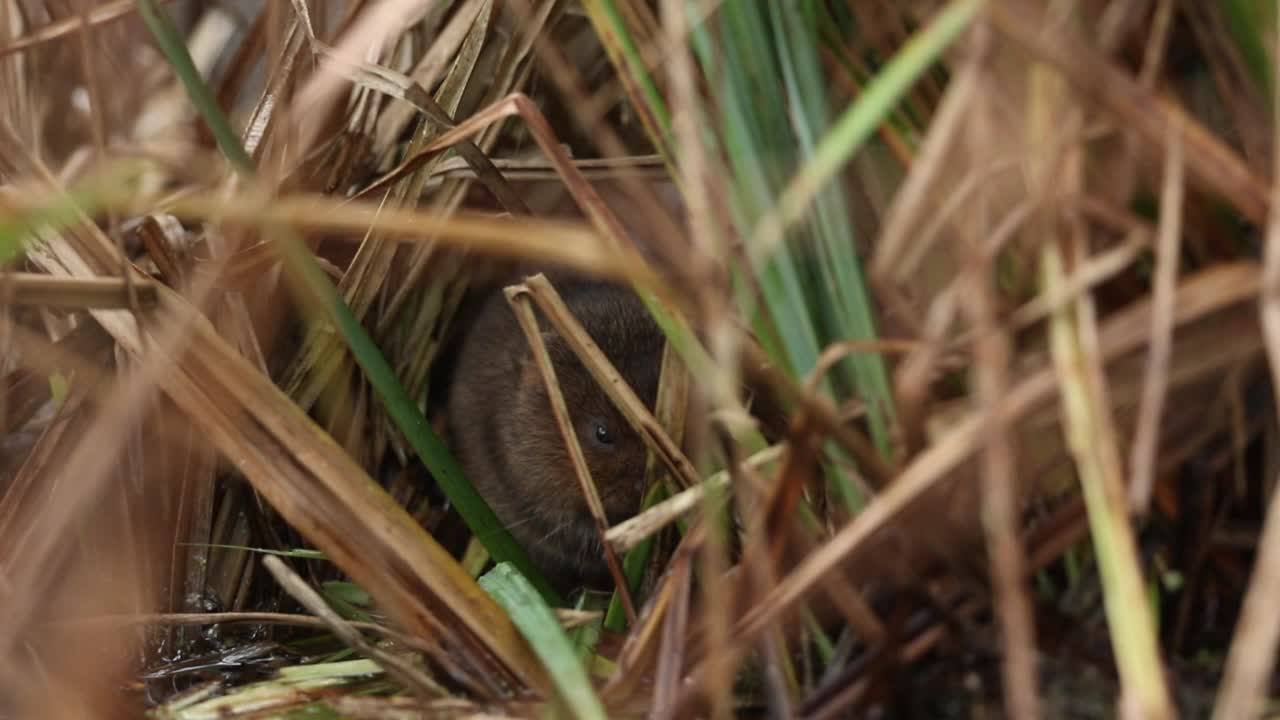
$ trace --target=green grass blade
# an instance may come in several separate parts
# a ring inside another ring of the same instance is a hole
[[[154,0],[137,0],[138,11],[166,59],[183,84],[193,104],[211,131],[220,149],[239,171],[252,173],[254,169],[252,161],[217,103],[213,94],[203,80],[188,51],[183,37]]]
[[[817,246],[816,262],[806,264],[819,275],[810,285],[821,292],[817,307],[828,338],[873,339],[879,335],[871,312],[872,302],[866,289],[853,241],[852,214],[845,201],[848,195],[839,184],[831,183],[815,197],[811,227]],[[818,138],[827,124],[825,77],[815,50],[820,44],[820,30],[811,17],[806,17],[799,6],[792,4],[772,4],[776,42],[780,51],[782,74],[785,79],[801,156],[806,165],[816,158]],[[873,439],[886,455],[890,447],[888,414],[892,408],[892,392],[883,360],[879,355],[867,354],[853,357],[841,363],[839,371],[847,376],[844,381],[858,391],[868,404],[868,416]]]
[[[1276,10],[1274,1],[1254,0],[1222,0],[1220,6],[1226,21],[1226,26],[1253,78],[1262,92],[1262,98],[1272,97],[1272,66],[1268,53],[1265,39],[1275,34],[1272,30],[1276,21]]]
[[[784,222],[799,217],[812,199],[845,164],[876,130],[913,84],[969,26],[987,0],[954,0],[938,14],[930,24],[911,38],[898,53],[869,83],[862,94],[838,119],[814,149],[813,156],[792,181],[780,203]]]
[[[574,716],[586,720],[604,720],[607,716],[572,643],[548,605],[523,576],[507,563],[501,563],[480,579],[480,584],[507,612],[516,626],[545,665],[553,683]]]

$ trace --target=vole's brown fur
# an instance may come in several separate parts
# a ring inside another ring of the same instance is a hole
[[[498,284],[486,292],[476,313],[465,326],[450,385],[447,412],[452,445],[467,476],[537,565],[559,585],[598,584],[608,578],[598,535],[552,412],[547,392],[526,340]],[[637,512],[644,487],[645,446],[556,331],[545,319],[539,318],[543,334],[581,447],[611,524]],[[567,305],[642,400],[651,408],[655,400],[664,338],[637,296],[619,285],[561,273],[548,275]]]

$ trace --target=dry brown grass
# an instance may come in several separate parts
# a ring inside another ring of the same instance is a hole
[[[983,5],[971,27],[876,120],[872,139],[831,150],[804,135],[805,107],[733,106],[726,88],[736,68],[708,68],[729,43],[712,32],[702,49],[689,34],[751,0],[505,0],[162,4],[186,34],[188,49],[257,169],[252,179],[235,172],[130,2],[0,0],[0,250],[9,259],[0,283],[0,717],[133,717],[146,707],[178,718],[181,698],[227,696],[221,717],[264,717],[308,707],[368,718],[572,712],[518,626],[475,581],[485,559],[325,312],[289,282],[280,238],[301,237],[414,400],[439,424],[433,373],[469,284],[491,258],[546,260],[632,283],[674,320],[658,408],[650,413],[598,357],[587,363],[651,448],[650,472],[673,496],[613,529],[596,513],[616,578],[625,554],[656,538],[643,584],[620,595],[626,630],[599,630],[602,602],[559,617],[586,645],[587,666],[609,716],[693,717],[768,712],[781,717],[1098,717],[1255,717],[1275,691],[1280,553],[1276,393],[1280,327],[1274,80],[1275,14],[1264,3],[1155,0],[822,2],[841,21],[811,49],[825,86],[821,136],[881,85],[887,64],[949,10]],[[775,121],[806,154],[760,143],[771,207],[759,209],[742,138],[726,132],[735,111]],[[375,663],[330,686],[280,676],[261,706],[232,691],[281,668],[346,657],[345,647]],[[831,266],[831,237],[866,271],[875,337],[834,334],[856,292]],[[586,357],[594,353],[543,278],[512,295],[516,309],[543,308]],[[813,323],[817,351],[797,368],[788,317]],[[876,356],[888,370],[885,398],[868,391],[859,362]],[[780,281],[779,257],[803,269],[795,288]],[[767,51],[796,37],[775,26]],[[630,44],[646,75],[626,73]]]

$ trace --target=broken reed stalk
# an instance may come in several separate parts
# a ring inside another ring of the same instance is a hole
[[[150,281],[139,278],[133,280],[114,278],[55,278],[46,274],[20,273],[6,273],[0,277],[0,296],[11,305],[41,306],[53,309],[111,309],[151,307],[156,301],[155,285]]]

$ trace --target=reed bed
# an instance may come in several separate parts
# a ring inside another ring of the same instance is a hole
[[[1280,587],[1279,264],[1276,5],[1260,0],[916,0],[276,0],[272,2],[0,0],[0,618],[0,717],[312,718],[535,717],[1251,718],[1276,713]],[[545,276],[508,291],[537,349],[535,311],[549,317],[647,442],[649,491],[636,517],[612,525],[597,511],[614,589],[567,593],[548,580],[468,481],[451,450],[439,380],[469,293],[494,261],[554,263],[631,285],[668,339],[656,407],[646,407],[596,352]]]

